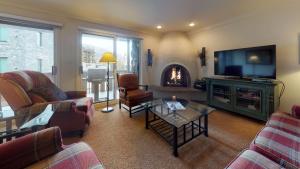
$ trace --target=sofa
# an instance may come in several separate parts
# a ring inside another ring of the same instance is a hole
[[[0,74],[0,93],[5,99],[11,108],[16,111],[25,107],[32,106],[33,104],[42,103],[71,102],[73,106],[65,111],[61,112],[55,114],[56,118],[54,117],[51,121],[50,126],[59,126],[64,136],[65,135],[71,133],[78,133],[82,136],[85,130],[86,126],[90,124],[94,113],[93,101],[92,98],[86,97],[86,91],[69,91],[65,92],[60,89],[44,74],[39,72],[33,71],[14,71]]]
[[[0,145],[0,168],[7,169],[20,169],[24,168],[37,169],[45,168],[54,169],[71,169],[75,168],[80,169],[104,169],[103,165],[98,159],[94,152],[86,143],[82,142],[77,143],[69,145],[63,145],[60,129],[57,127],[53,127],[38,132],[27,135],[5,143]]]
[[[236,157],[226,168],[231,169],[271,169],[282,168],[293,169],[300,168],[300,106],[293,106],[291,113],[281,112],[277,112],[272,114],[266,125],[256,136],[252,142],[249,148],[245,150]]]

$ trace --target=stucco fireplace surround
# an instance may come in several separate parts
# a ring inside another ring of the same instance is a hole
[[[161,86],[166,87],[185,87],[187,88],[191,86],[191,79],[189,71],[182,65],[178,64],[170,64],[162,71],[161,78]]]
[[[160,85],[154,85],[150,86],[150,90],[152,90],[154,94],[154,97],[158,97],[160,98],[176,96],[178,98],[180,98],[188,100],[196,100],[201,101],[206,100],[206,96],[204,92],[198,90],[193,88],[192,86],[192,82],[190,73],[188,69],[183,65],[179,63],[170,63],[172,64],[167,64],[163,69],[160,76]]]

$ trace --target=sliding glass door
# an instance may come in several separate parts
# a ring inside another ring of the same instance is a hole
[[[140,48],[140,40],[124,38],[117,38],[116,49],[118,62],[117,63],[117,70],[120,74],[121,73],[131,72],[136,74],[139,75],[139,68]]]
[[[82,84],[87,93],[89,97],[93,97],[95,101],[103,101],[107,96],[107,64],[103,63],[99,63],[101,56],[106,52],[114,52],[114,38],[110,37],[92,35],[86,34],[82,34],[82,55],[81,59],[82,69]],[[109,82],[109,99],[113,99],[115,94],[113,89],[114,87],[114,77],[113,79],[114,66],[110,63]]]
[[[133,39],[129,38],[124,38],[112,36],[107,36],[87,34],[83,33],[81,37],[81,42],[82,46],[81,53],[82,53],[81,58],[82,69],[81,74],[82,87],[86,90],[89,96],[94,98],[95,102],[105,101],[107,93],[107,64],[99,63],[100,58],[104,52],[112,52],[117,58],[117,64],[110,64],[109,71],[109,100],[115,99],[118,97],[116,77],[116,73],[120,73],[133,72],[139,75],[139,68],[140,46],[140,40]]]
[[[0,24],[0,73],[22,70],[29,70],[38,71],[44,73],[55,83],[55,78],[53,70],[56,70],[54,63],[54,30],[38,29],[30,27],[10,25],[8,24]],[[4,98],[0,96],[0,108],[7,105]]]

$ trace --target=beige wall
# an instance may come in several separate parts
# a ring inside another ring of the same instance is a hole
[[[299,11],[300,1],[292,1],[295,3],[282,3],[277,6],[270,5],[269,9],[264,9],[264,11],[254,11],[251,15],[245,16],[226,24],[221,25],[202,31],[189,33],[189,35],[195,47],[200,47],[204,46],[207,47],[208,65],[207,67],[203,67],[199,69],[199,73],[200,77],[213,75],[213,55],[214,51],[227,49],[247,47],[264,45],[275,44],[277,45],[277,78],[286,84],[286,90],[282,99],[281,108],[282,110],[289,111],[291,106],[294,104],[300,104],[300,76],[299,53],[299,38],[298,40],[300,29],[300,9]]]
[[[170,32],[161,36],[161,38],[158,43],[157,50],[154,54],[153,67],[147,69],[151,69],[149,79],[151,79],[151,84],[156,85],[160,85],[160,82],[161,74],[164,68],[170,64],[174,64],[175,63],[180,64],[186,67],[190,73],[191,74],[192,82],[198,76],[197,67],[197,62],[199,62],[199,60],[196,55],[196,53],[193,48],[193,46],[189,38],[186,33],[180,32]]]
[[[213,75],[213,52],[219,50],[273,44],[277,44],[277,74],[278,78],[286,83],[287,88],[282,100],[281,110],[290,110],[291,105],[296,103],[300,104],[300,96],[299,92],[300,80],[299,50],[300,14],[299,5],[300,7],[300,1],[293,0],[289,0],[290,3],[284,3],[272,4],[263,11],[254,11],[249,15],[223,23],[205,30],[190,32],[187,37],[186,33],[174,32],[168,33],[160,37],[148,34],[143,34],[123,29],[66,18],[53,13],[48,13],[41,11],[26,8],[0,4],[0,13],[5,13],[56,22],[62,23],[63,27],[59,34],[58,45],[59,51],[58,56],[61,75],[60,84],[63,89],[68,90],[78,89],[79,70],[79,27],[88,27],[93,29],[110,31],[142,37],[144,46],[142,54],[142,82],[149,84],[154,84],[159,85],[162,70],[167,64],[174,63],[180,63],[186,66],[191,73],[193,78]],[[196,56],[196,51],[202,47],[207,47],[208,66],[204,67],[199,67],[199,60]],[[153,67],[146,67],[146,51],[148,48],[152,49],[154,56],[154,62]]]
[[[0,13],[8,14],[25,17],[51,22],[55,22],[63,24],[62,29],[58,31],[58,35],[57,44],[58,51],[57,56],[60,75],[59,83],[61,87],[65,90],[73,90],[81,88],[80,83],[80,76],[79,72],[80,60],[80,29],[78,29],[83,27],[91,29],[93,31],[108,32],[126,35],[130,36],[139,37],[143,39],[143,48],[141,62],[144,68],[146,63],[145,58],[146,49],[150,48],[156,50],[158,39],[159,39],[156,35],[141,33],[124,29],[105,25],[92,23],[69,18],[54,13],[50,13],[36,9],[32,9],[9,4],[0,4]],[[145,70],[142,70],[142,82],[148,83],[148,77]]]

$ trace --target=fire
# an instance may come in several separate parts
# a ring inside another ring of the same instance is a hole
[[[176,70],[175,66],[173,69],[172,67],[171,78],[170,79],[175,81],[176,84],[177,80],[181,80],[181,70],[176,71]]]

